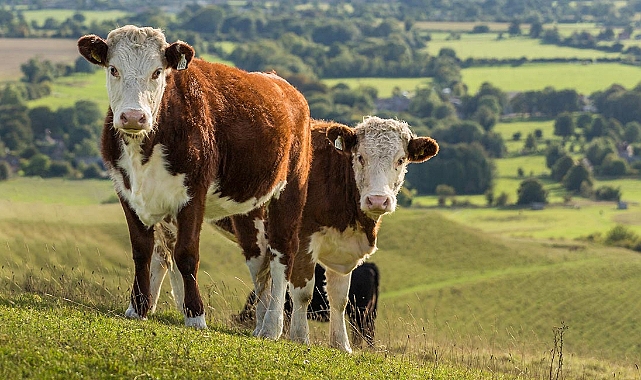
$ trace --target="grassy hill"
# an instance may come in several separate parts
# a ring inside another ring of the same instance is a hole
[[[518,378],[548,378],[554,344],[554,328],[565,324],[563,373],[569,378],[638,378],[637,364],[641,353],[636,331],[641,321],[641,305],[633,301],[640,286],[641,256],[630,251],[565,241],[506,238],[448,220],[437,210],[403,209],[383,220],[378,251],[372,258],[382,271],[376,349],[360,351],[350,359],[326,348],[328,325],[312,323],[312,351],[287,343],[259,343],[231,322],[231,316],[239,311],[250,286],[248,273],[237,247],[205,225],[201,245],[202,264],[199,278],[213,331],[195,332],[181,327],[182,322],[167,294],[161,297],[158,315],[143,323],[122,320],[133,276],[125,221],[118,203],[100,204],[113,196],[109,181],[87,181],[43,180],[22,178],[0,183],[0,313],[4,322],[0,330],[0,350],[14,357],[26,357],[25,363],[53,362],[53,372],[23,372],[35,376],[56,376],[73,371],[84,374],[96,360],[91,352],[114,362],[114,367],[99,367],[101,376],[111,373],[127,376],[138,362],[151,377],[166,376],[168,369],[205,361],[195,373],[221,364],[216,346],[222,345],[230,351],[279,361],[276,367],[303,376],[305,369],[294,359],[307,360],[305,355],[324,357],[322,363],[348,367],[357,363],[408,372],[400,378],[425,377],[424,369],[455,366],[456,371],[438,378],[484,377],[477,370]],[[399,377],[397,372],[373,372],[373,377]],[[76,350],[77,369],[64,356]],[[229,364],[244,372],[244,361]],[[39,336],[44,345],[40,347],[31,340]],[[265,369],[262,378],[277,376]],[[177,356],[187,352],[189,360]],[[154,357],[164,358],[161,362],[150,360]],[[22,329],[11,327],[22,322]]]

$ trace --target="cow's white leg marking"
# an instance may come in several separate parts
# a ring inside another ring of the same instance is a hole
[[[265,285],[259,281],[259,272],[265,258],[263,255],[249,259],[245,262],[250,272],[250,273],[254,287],[254,291],[257,296],[256,305],[256,325],[253,333],[254,337],[258,335],[262,327],[265,314],[270,297],[270,284],[268,281]]]
[[[286,276],[286,272],[287,266],[280,262],[282,254],[274,249],[270,248],[270,250],[275,257],[270,261],[270,270],[272,279],[271,290],[271,297],[268,308],[267,308],[261,329],[258,336],[269,339],[276,340],[281,336],[283,328],[284,320],[283,315],[287,281]]]
[[[330,345],[343,351],[350,353],[352,352],[347,333],[345,321],[345,311],[348,300],[348,295],[351,279],[351,272],[345,275],[335,272],[328,268],[326,271],[326,277],[327,283],[326,287],[330,306]]]
[[[313,276],[303,288],[295,288],[290,284],[289,286],[291,299],[293,303],[290,330],[290,338],[292,341],[309,344],[309,328],[307,318],[307,312],[308,306],[312,299],[315,281]]]

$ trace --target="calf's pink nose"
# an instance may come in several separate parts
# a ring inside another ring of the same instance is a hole
[[[369,211],[388,211],[391,206],[391,201],[388,196],[372,195],[366,197],[366,205]]]

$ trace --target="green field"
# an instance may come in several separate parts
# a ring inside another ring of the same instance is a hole
[[[472,94],[476,93],[482,83],[488,82],[506,92],[537,90],[542,90],[549,86],[558,90],[563,89],[574,89],[581,94],[588,95],[596,91],[603,91],[613,84],[619,84],[628,89],[635,87],[641,80],[641,67],[610,63],[583,64],[527,64],[516,67],[475,67],[461,70],[462,80],[468,87],[468,92]]]
[[[38,25],[42,25],[47,18],[52,18],[60,22],[62,22],[72,17],[74,14],[79,13],[84,16],[87,24],[92,24],[90,23],[116,20],[122,18],[131,14],[132,13],[119,10],[111,10],[89,11],[84,10],[80,12],[68,9],[45,9],[41,10],[25,10],[21,12],[27,22],[36,22]]]
[[[485,219],[476,219],[474,229],[454,221],[452,214],[469,212],[465,210],[431,210],[411,209],[385,217],[378,241],[379,250],[372,258],[382,272],[375,360],[357,353],[353,360],[360,361],[402,359],[414,369],[450,363],[466,373],[481,369],[526,378],[543,378],[549,368],[549,351],[553,346],[552,328],[564,321],[570,328],[566,334],[564,372],[569,378],[607,378],[616,372],[616,378],[633,378],[635,361],[641,354],[634,329],[641,321],[641,306],[630,302],[640,284],[641,256],[631,251],[597,246],[562,238],[550,239],[536,236],[536,229],[543,214],[527,210],[503,221],[501,212],[487,213]],[[133,269],[124,217],[118,204],[100,204],[113,193],[109,181],[75,181],[20,178],[0,183],[0,258],[0,313],[19,313],[12,308],[30,307],[39,311],[31,319],[37,326],[50,318],[47,313],[69,315],[72,325],[80,323],[78,313],[93,321],[94,331],[106,330],[101,339],[83,339],[85,332],[65,340],[66,345],[100,353],[121,363],[114,369],[102,368],[103,373],[128,367],[129,342],[124,335],[112,342],[111,331],[134,329],[148,339],[145,331],[156,331],[159,337],[181,334],[182,319],[173,308],[166,283],[157,314],[147,322],[122,321]],[[254,345],[246,330],[237,330],[230,317],[239,311],[249,289],[248,273],[237,247],[205,225],[201,241],[201,262],[199,281],[208,311],[208,324],[215,329],[205,335],[219,337],[236,349]],[[0,328],[0,349],[15,355],[33,355],[36,363],[41,359],[26,336],[18,334],[16,343],[14,330],[5,322]],[[328,325],[314,322],[311,326],[314,345],[326,346]],[[38,352],[61,367],[57,342],[43,337],[50,344]],[[576,227],[598,216],[583,207],[571,211]],[[45,304],[19,301],[24,293],[35,293],[44,299]],[[174,346],[163,344],[154,347],[154,355],[164,357]],[[557,230],[571,233],[568,216],[563,216]],[[78,354],[81,369],[92,360]],[[508,237],[499,229],[508,227],[516,231]],[[269,345],[276,357],[282,348]],[[191,352],[195,354],[203,349],[196,344]],[[528,226],[533,232],[517,231]],[[602,219],[613,215],[607,209]],[[207,365],[218,366],[214,360]]]
[[[482,59],[518,59],[524,57],[528,59],[542,58],[546,59],[561,58],[576,58],[583,59],[612,58],[620,57],[620,53],[609,53],[596,50],[571,48],[547,44],[543,44],[538,40],[525,37],[508,37],[497,39],[498,34],[493,33],[479,34],[463,34],[459,40],[448,40],[449,34],[439,33],[432,35],[432,40],[428,42],[427,50],[432,56],[437,56],[442,48],[452,48],[460,59],[465,60],[469,58]]]

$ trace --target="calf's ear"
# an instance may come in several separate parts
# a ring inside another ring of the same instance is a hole
[[[171,44],[166,48],[165,53],[165,57],[168,63],[168,67],[178,70],[182,70],[187,69],[188,66],[195,54],[195,49],[186,43],[181,41],[178,41]]]
[[[326,135],[329,141],[333,144],[336,149],[344,152],[349,154],[356,145],[357,143],[357,136],[354,130],[348,126],[336,123],[329,126],[326,131]]]
[[[417,163],[423,162],[429,159],[437,154],[439,150],[439,146],[437,142],[433,139],[429,137],[419,137],[411,139],[408,145],[408,159],[410,162]]]
[[[107,57],[108,47],[106,41],[96,35],[90,34],[92,35],[86,35],[80,38],[77,43],[78,49],[81,55],[88,61],[94,64],[107,67]]]

